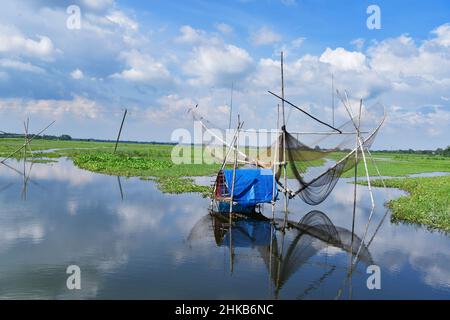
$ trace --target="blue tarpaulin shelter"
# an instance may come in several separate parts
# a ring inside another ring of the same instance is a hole
[[[274,188],[273,170],[267,169],[239,169],[235,171],[236,173],[233,200],[239,204],[245,206],[254,206],[261,203],[269,203],[278,196],[278,191],[276,187]],[[230,193],[231,192],[233,179],[233,170],[224,170],[225,183]],[[275,198],[273,193],[275,188]]]
[[[232,245],[235,247],[249,247],[268,246],[270,245],[271,235],[272,235],[271,222],[267,221],[245,220],[239,220],[235,222],[235,226],[231,229],[232,237]],[[223,246],[230,246],[230,232],[227,232],[224,237],[220,245]]]

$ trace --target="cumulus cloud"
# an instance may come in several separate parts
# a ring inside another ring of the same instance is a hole
[[[406,35],[402,36],[385,40],[369,48],[368,53],[372,69],[388,74],[394,81],[406,77],[418,77],[426,79],[450,78],[450,52],[445,44],[445,38],[434,38],[419,45],[410,37]]]
[[[5,99],[0,99],[0,110],[5,110],[11,112],[12,110],[27,114],[35,114],[59,117],[66,115],[73,115],[86,118],[97,118],[103,109],[98,103],[81,96],[74,96],[73,100],[59,100],[51,99],[31,100],[27,100],[19,98]]]
[[[216,29],[222,33],[227,34],[233,32],[233,28],[229,25],[224,23],[219,23],[215,25]]]
[[[113,0],[82,0],[82,3],[92,9],[103,9],[112,6],[114,2]]]
[[[447,23],[440,26],[431,32],[435,35],[436,35],[436,39],[434,39],[435,42],[442,46],[449,47],[450,45],[450,23]]]
[[[84,78],[84,74],[83,73],[80,69],[75,69],[77,70],[73,70],[70,74],[71,77],[76,80],[79,80]]]
[[[253,44],[258,46],[263,45],[268,45],[281,41],[282,38],[280,34],[277,33],[268,27],[264,26],[252,34],[251,39]]]
[[[112,22],[124,28],[130,29],[136,31],[138,30],[139,26],[137,22],[129,17],[124,13],[123,12],[118,10],[115,10],[107,14],[106,18]]]
[[[0,52],[7,53],[11,53],[35,57],[43,59],[48,59],[53,55],[55,50],[52,41],[49,37],[40,35],[36,36],[36,39],[32,39],[25,36],[18,30],[14,27],[2,25],[0,25]]]
[[[181,29],[179,30],[181,34],[180,36],[176,38],[176,42],[183,43],[193,44],[202,41],[205,35],[205,32],[201,30],[195,29],[189,25],[185,25],[179,28]]]
[[[362,50],[365,43],[365,40],[362,38],[358,38],[353,40],[350,42],[358,51],[361,51]]]
[[[222,46],[201,46],[195,48],[191,59],[185,64],[183,68],[186,74],[192,77],[189,82],[192,84],[206,84],[208,85],[223,84],[229,85],[232,81],[243,77],[250,70],[253,60],[250,55],[246,50],[233,45],[224,45]]]
[[[36,73],[43,73],[46,71],[45,70],[28,62],[23,62],[18,60],[6,59],[0,59],[0,66],[1,68],[18,70],[21,71]]]
[[[129,68],[119,73],[113,74],[112,77],[137,82],[145,82],[149,84],[155,84],[163,81],[167,82],[170,78],[170,73],[167,69],[162,63],[155,60],[154,58],[147,54],[145,54],[135,50],[130,51],[121,53],[121,57],[126,63]]]
[[[448,125],[450,77],[450,23],[434,27],[427,39],[418,39],[406,34],[372,42],[356,39],[342,47],[317,48],[313,38],[310,45],[316,49],[314,54],[304,53],[309,47],[303,46],[305,38],[287,33],[283,37],[266,25],[257,30],[246,39],[239,38],[239,34],[228,35],[234,29],[224,22],[210,23],[211,29],[199,29],[188,25],[158,24],[147,28],[153,21],[143,25],[124,8],[115,5],[114,0],[75,0],[83,9],[82,30],[72,32],[55,26],[59,24],[64,26],[67,16],[64,6],[58,2],[36,0],[22,5],[22,19],[11,18],[16,9],[14,5],[5,3],[1,14],[0,33],[0,90],[5,97],[38,97],[47,101],[59,101],[68,105],[67,95],[73,92],[79,97],[88,96],[94,101],[114,100],[119,92],[127,104],[144,109],[148,102],[166,106],[161,97],[175,96],[170,103],[175,104],[187,97],[206,103],[210,88],[228,91],[209,103],[213,110],[226,110],[225,105],[229,100],[229,89],[231,82],[235,83],[236,101],[243,119],[254,118],[263,119],[260,126],[273,127],[273,119],[265,116],[276,101],[264,94],[268,89],[278,91],[280,83],[279,49],[285,52],[285,73],[286,93],[292,101],[312,109],[320,116],[326,117],[330,111],[331,73],[335,75],[335,88],[348,89],[355,98],[378,100],[397,107],[390,107],[389,120],[386,125],[386,136],[415,127],[426,135],[436,137],[420,142],[412,139],[398,142],[416,146],[447,143],[449,131]],[[86,82],[69,80],[87,78],[87,74],[100,80],[96,86],[87,86]],[[429,113],[423,114],[423,106],[434,106]],[[168,136],[158,132],[159,138],[168,140]],[[268,54],[266,48],[252,46],[271,46]],[[152,85],[150,96],[147,86]],[[126,81],[110,81],[118,78]],[[245,99],[239,100],[240,92]],[[23,104],[29,100],[19,99]],[[170,109],[173,115],[178,111]]]
[[[334,50],[327,48],[324,53],[320,57],[320,61],[329,64],[338,69],[343,70],[362,70],[366,68],[366,59],[365,55],[359,52],[352,52],[348,51],[343,48],[337,48]]]

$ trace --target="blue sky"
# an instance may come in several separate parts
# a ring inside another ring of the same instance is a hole
[[[373,148],[431,148],[444,147],[450,144],[450,4],[446,1],[387,1],[263,0],[195,1],[55,0],[31,0],[4,2],[0,15],[0,130],[14,133],[22,130],[22,121],[29,115],[33,132],[56,118],[56,125],[48,132],[55,134],[67,133],[75,137],[113,139],[120,121],[122,109],[126,107],[131,111],[123,135],[123,139],[169,141],[173,130],[180,128],[192,129],[192,121],[186,114],[186,109],[198,103],[200,111],[219,126],[226,126],[231,82],[235,83],[235,110],[252,128],[273,128],[276,101],[267,94],[267,90],[279,91],[279,51],[284,50],[286,57],[286,93],[288,98],[325,120],[330,118],[330,77],[334,74],[337,88],[348,91],[354,103],[363,97],[367,110],[379,101],[387,107],[388,120]],[[377,4],[381,10],[381,30],[369,30],[366,25],[368,5]],[[69,5],[78,5],[81,13],[81,28],[76,30],[67,29],[66,22],[69,17],[66,11]],[[305,118],[295,115],[289,122],[292,129],[312,129],[316,127]],[[338,122],[345,120],[345,110],[340,106],[337,111]]]

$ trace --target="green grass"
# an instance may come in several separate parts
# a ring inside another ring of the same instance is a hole
[[[190,177],[195,176],[207,176],[214,175],[219,168],[220,164],[174,164],[171,160],[173,145],[156,145],[121,143],[117,153],[113,154],[114,143],[43,140],[33,140],[31,144],[35,156],[32,161],[28,155],[29,161],[40,162],[47,162],[60,157],[70,157],[78,167],[91,171],[110,175],[133,176],[154,180],[162,192],[174,193],[195,192],[205,195],[211,191],[209,187],[196,185]],[[439,228],[445,230],[450,230],[449,214],[449,177],[435,177],[423,179],[391,179],[387,181],[388,185],[408,191],[411,195],[392,201],[389,205],[393,212],[393,219],[423,224],[433,228]],[[433,172],[450,172],[450,158],[435,156],[373,152],[373,156],[377,159],[377,163],[382,175],[399,177],[411,174]],[[24,142],[20,139],[0,139],[0,156],[4,157],[8,155]],[[191,147],[191,161],[202,162],[193,155],[198,153],[200,147]],[[332,153],[328,158],[339,159],[343,157],[345,153]],[[358,167],[358,175],[362,177],[365,173],[361,162]],[[372,176],[377,175],[374,167],[369,161],[369,171]],[[316,160],[309,164],[315,166],[323,164],[323,160]],[[343,176],[349,177],[353,175],[353,169]],[[49,153],[38,151],[57,149]],[[24,153],[18,153],[16,157],[21,158]],[[292,178],[292,173],[288,169],[288,176]]]
[[[438,172],[450,172],[450,157],[430,156],[422,155],[392,154],[374,153],[372,154],[381,173],[384,176],[398,177],[412,174]],[[367,159],[368,165],[368,171],[371,176],[376,176],[377,172],[370,159]],[[358,165],[358,176],[364,176],[365,174],[364,163],[361,161]],[[344,177],[350,177],[354,175],[354,171],[351,170],[344,174]]]
[[[407,191],[409,194],[389,202],[388,205],[392,212],[393,221],[404,221],[424,225],[431,229],[439,229],[448,232],[450,231],[450,176],[440,176],[442,177],[422,178],[386,179],[385,182],[388,187],[398,188]],[[382,183],[379,179],[372,182],[374,186],[382,186]]]
[[[155,178],[142,178],[145,180],[147,179],[152,180],[158,183],[158,187],[162,192],[167,193],[177,194],[186,193],[201,193],[203,197],[208,197],[211,193],[211,187],[207,186],[202,186],[195,184],[193,178],[169,177],[157,177]]]

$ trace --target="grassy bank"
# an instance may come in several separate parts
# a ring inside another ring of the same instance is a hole
[[[418,224],[424,225],[432,229],[439,229],[450,232],[450,176],[440,176],[442,177],[422,178],[388,179],[384,181],[388,187],[398,188],[406,191],[410,194],[388,202],[388,206],[392,211],[393,220],[405,221]],[[381,181],[377,180],[372,183],[376,186],[382,186]]]
[[[450,157],[424,155],[406,154],[395,154],[389,153],[373,152],[372,155],[382,175],[392,177],[399,177],[413,174],[437,172],[450,172]],[[377,176],[377,171],[370,158],[367,158],[368,169],[370,176]],[[364,162],[361,160],[358,165],[358,176],[364,176],[365,174]],[[341,159],[346,154],[338,153],[330,155],[334,159]],[[354,170],[351,170],[343,175],[345,177],[352,177],[354,174]]]
[[[193,179],[189,178],[195,176],[210,176],[215,174],[219,168],[219,164],[174,164],[171,160],[173,146],[163,145],[121,143],[117,153],[113,154],[114,143],[102,142],[56,141],[52,140],[34,140],[31,145],[36,157],[31,161],[40,162],[47,162],[49,158],[70,157],[76,166],[91,171],[105,174],[125,176],[132,176],[155,181],[162,192],[175,193],[195,192],[206,196],[210,191],[209,187],[196,185]],[[450,177],[436,177],[434,178],[402,179],[391,179],[387,181],[388,185],[408,191],[410,195],[391,201],[389,205],[393,212],[393,219],[413,222],[448,231],[450,230],[449,196],[450,192]],[[450,172],[450,158],[424,155],[382,153],[373,152],[381,172],[385,176],[404,176],[409,174],[433,172]],[[0,139],[0,156],[4,157],[8,155],[24,142],[20,139]],[[198,147],[191,147],[191,161],[200,162],[193,156],[200,153]],[[374,166],[369,162],[369,171],[372,176],[377,175]],[[360,176],[365,175],[363,165],[360,162],[358,172]],[[329,156],[338,160],[344,154],[336,153]],[[312,163],[312,165],[320,165],[324,162],[319,160]],[[38,152],[49,149],[57,149],[49,153]],[[15,158],[20,158],[24,154],[18,153]],[[352,176],[353,171],[345,175]],[[288,171],[289,176],[293,175]]]

